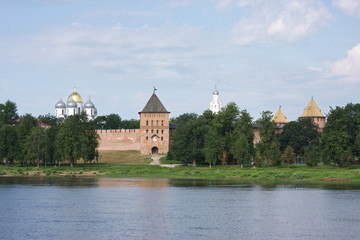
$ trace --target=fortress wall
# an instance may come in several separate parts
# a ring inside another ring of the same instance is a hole
[[[97,130],[97,132],[100,138],[99,142],[99,146],[98,149],[101,150],[119,150],[123,151],[128,150],[136,150],[140,151],[141,147],[140,146],[140,129],[115,129],[111,130]]]

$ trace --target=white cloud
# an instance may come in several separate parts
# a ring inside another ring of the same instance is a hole
[[[347,57],[346,57],[335,62],[331,64],[331,72],[332,76],[338,76],[344,79],[345,80],[355,82],[360,82],[360,43],[354,47],[347,52]]]
[[[241,9],[243,13],[233,29],[233,35],[235,43],[242,45],[249,44],[255,42],[271,42],[275,41],[282,42],[294,42],[304,38],[321,27],[325,26],[331,17],[331,15],[320,1],[310,1],[290,0],[286,1],[282,0],[271,1],[261,0],[251,2],[242,0],[238,2],[238,5]]]
[[[351,15],[355,15],[360,16],[360,1],[358,0],[333,0],[333,5],[337,7]]]
[[[324,70],[322,68],[310,66],[307,68],[307,70],[317,72],[321,72]]]

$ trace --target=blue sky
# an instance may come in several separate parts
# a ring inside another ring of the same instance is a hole
[[[155,85],[158,90],[157,94],[173,117],[190,112],[201,113],[208,108],[215,85],[217,85],[223,105],[232,101],[236,102],[240,109],[245,109],[256,119],[260,117],[260,111],[269,110],[275,113],[280,105],[289,120],[296,120],[312,96],[324,113],[328,113],[329,107],[342,106],[350,102],[358,103],[360,98],[360,0],[159,0],[136,0],[132,1],[118,0],[0,0],[0,103],[9,100],[16,102],[20,114],[30,113],[36,116],[49,113],[54,115],[54,105],[61,98],[65,101],[75,86],[85,102],[90,97],[97,107],[99,116],[117,112],[123,119],[136,118],[151,95]]]

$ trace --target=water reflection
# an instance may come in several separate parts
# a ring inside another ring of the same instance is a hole
[[[328,239],[332,240],[345,239],[358,240],[360,235],[360,210],[358,203],[360,196],[360,187],[356,184],[350,185],[346,183],[331,184],[298,182],[268,182],[263,184],[247,182],[204,180],[156,179],[133,178],[129,179],[107,178],[82,178],[0,177],[0,239],[85,239],[89,240],[106,239],[221,239],[300,239],[307,240]]]
[[[16,184],[24,185],[45,186],[79,187],[90,187],[133,188],[157,188],[180,187],[210,187],[233,188],[251,188],[255,186],[259,187],[263,190],[271,191],[280,188],[309,188],[333,190],[353,190],[360,189],[360,182],[332,182],[316,181],[312,182],[308,181],[269,181],[263,182],[224,180],[183,179],[151,178],[90,178],[82,177],[78,178],[74,177],[0,177],[0,185],[5,184],[11,185]]]

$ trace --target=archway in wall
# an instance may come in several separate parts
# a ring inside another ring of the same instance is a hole
[[[151,149],[151,153],[154,154],[158,154],[158,147],[154,147]]]

